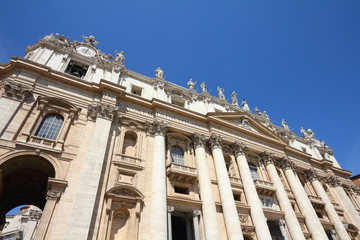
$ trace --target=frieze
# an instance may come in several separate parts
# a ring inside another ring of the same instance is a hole
[[[141,108],[134,107],[134,106],[118,102],[117,101],[116,106],[121,108],[125,110],[130,110],[144,115],[151,116],[152,118],[153,114],[153,113],[149,111],[145,110]]]
[[[21,101],[26,99],[27,98],[32,95],[32,88],[26,87],[21,84],[8,81],[5,81],[5,83],[4,88],[5,90],[4,94],[6,95],[6,97]]]
[[[193,127],[197,127],[207,130],[209,129],[205,126],[195,122],[178,117],[164,112],[158,111],[157,110],[156,115],[159,116],[176,121],[182,124],[185,124]]]

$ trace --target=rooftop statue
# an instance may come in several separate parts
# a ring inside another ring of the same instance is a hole
[[[306,131],[302,128],[304,127],[301,127],[301,131],[303,138],[307,139],[309,138],[313,138],[315,135],[311,129],[309,129]]]
[[[283,118],[282,121],[282,125],[284,129],[290,131],[290,130],[287,124]]]
[[[237,105],[238,107],[238,102],[237,95],[234,90],[231,95],[232,103],[233,105]]]
[[[90,37],[83,36],[84,41],[89,44],[93,46],[97,45],[98,44],[100,43],[97,41],[95,41],[95,39],[93,35],[88,36]]]
[[[162,69],[159,67],[158,67],[155,72],[156,73],[156,77],[159,78],[163,78],[164,73]]]
[[[187,84],[189,88],[189,89],[194,90],[194,88],[196,84],[196,82],[194,83],[191,78],[190,79]]]
[[[256,111],[257,115],[262,116],[262,114],[256,105],[255,109],[255,113]]]
[[[243,109],[243,110],[248,111],[250,111],[250,109],[246,101],[244,100],[246,99],[243,99],[241,105]]]
[[[117,62],[121,64],[123,64],[124,60],[125,61],[124,53],[122,50],[119,54],[116,49],[115,54],[116,56],[115,61],[116,62]]]
[[[54,33],[50,33],[49,35],[45,35],[43,38],[43,40],[48,41],[54,41],[55,39]]]
[[[223,100],[225,100],[224,92],[223,94],[224,89],[217,87],[218,94],[220,99]]]
[[[207,92],[207,88],[206,87],[205,82],[202,82],[200,86],[202,90],[203,94],[205,92]]]

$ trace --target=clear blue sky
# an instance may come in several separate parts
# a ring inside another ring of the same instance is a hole
[[[25,47],[35,43],[38,39],[51,32],[63,34],[74,40],[82,40],[82,35],[93,35],[101,43],[97,46],[106,53],[123,50],[126,57],[125,64],[127,68],[152,77],[156,68],[160,66],[164,69],[166,80],[185,86],[190,77],[199,83],[205,81],[212,94],[217,95],[216,86],[225,87],[225,96],[229,99],[233,89],[239,94],[239,98],[245,98],[252,110],[257,105],[261,111],[266,110],[274,124],[279,124],[284,117],[291,129],[299,136],[301,125],[306,129],[311,128],[315,133],[317,138],[324,140],[335,152],[335,156],[343,168],[350,170],[355,174],[360,174],[359,158],[360,154],[360,111],[358,106],[360,102],[360,0],[315,0],[291,1],[283,0],[209,1],[186,1],[85,1],[81,3],[77,1],[34,1],[5,1],[2,5],[0,40],[0,62],[8,62],[11,56],[24,56]]]

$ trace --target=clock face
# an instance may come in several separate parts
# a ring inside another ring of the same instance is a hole
[[[95,52],[96,53],[94,49],[88,46],[78,46],[76,49],[78,53],[82,54],[82,55],[90,57],[95,56]]]

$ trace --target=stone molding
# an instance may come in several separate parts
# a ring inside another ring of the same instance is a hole
[[[5,91],[4,93],[6,97],[16,100],[22,101],[26,99],[32,95],[33,88],[28,87],[24,86],[21,84],[8,81],[5,81],[4,87]]]
[[[211,148],[211,149],[215,149],[218,148],[222,149],[222,145],[221,144],[223,139],[220,135],[212,134],[209,139],[208,141]]]
[[[261,161],[265,166],[269,164],[274,164],[274,157],[273,153],[272,153],[268,151],[264,151],[260,156],[261,156]]]
[[[192,137],[192,143],[194,147],[195,150],[197,147],[201,147],[204,148],[204,144],[206,140],[206,137],[204,135],[197,133],[195,133]]]
[[[340,178],[334,175],[332,175],[330,176],[325,177],[325,179],[324,179],[326,183],[333,187],[341,186],[341,180],[339,179]]]
[[[310,168],[310,169],[304,171],[305,175],[307,180],[311,182],[317,180],[321,179],[320,178],[319,174],[318,173],[314,168]]]
[[[294,171],[297,167],[295,163],[286,156],[282,157],[282,158],[278,160],[278,164],[277,165],[285,171],[285,170],[290,169]]]
[[[166,134],[167,129],[169,126],[169,124],[159,121],[155,119],[152,123],[148,121],[145,122],[145,127],[147,135],[155,136],[158,135],[165,136]]]
[[[113,121],[115,117],[118,117],[118,112],[119,108],[115,106],[113,106],[99,102],[95,105],[89,105],[88,107],[88,111],[87,116],[89,120],[94,121],[95,121],[97,117],[99,117]]]
[[[237,141],[235,141],[235,142],[232,146],[233,152],[235,156],[236,157],[240,155],[245,155],[245,152],[247,148],[247,145],[246,144],[241,142],[241,143]]]

